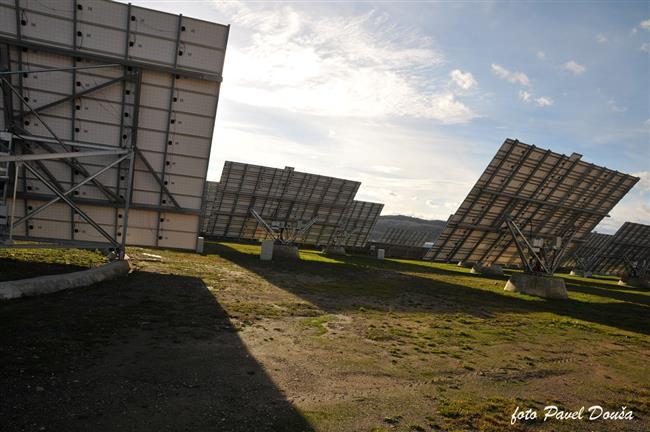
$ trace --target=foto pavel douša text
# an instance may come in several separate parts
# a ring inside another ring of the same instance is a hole
[[[558,407],[554,405],[549,405],[543,408],[541,415],[537,410],[530,408],[521,408],[517,406],[511,417],[511,424],[513,425],[520,421],[535,421],[541,418],[544,422],[554,420],[560,421],[575,420],[586,420],[590,421],[601,420],[619,421],[624,420],[633,420],[634,418],[632,411],[623,406],[619,410],[611,411],[606,410],[599,405],[595,405],[588,407],[583,406],[579,409],[574,411],[562,410]]]

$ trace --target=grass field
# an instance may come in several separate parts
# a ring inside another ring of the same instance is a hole
[[[301,262],[260,262],[258,246],[208,243],[206,255],[167,251],[152,252],[163,256],[163,262],[142,261],[144,249],[129,249],[136,270],[128,277],[90,287],[55,294],[0,303],[0,416],[3,430],[178,430],[453,431],[549,430],[566,431],[650,431],[650,292],[617,286],[614,279],[589,279],[565,276],[570,300],[548,300],[502,291],[507,277],[481,277],[455,265],[351,256],[330,259],[314,251],[301,251]],[[61,272],[102,262],[98,255],[53,251],[0,256],[0,280],[20,277],[20,269],[46,272],[51,268],[34,262],[55,263]],[[598,420],[509,422],[516,407],[542,410],[547,404],[571,411],[597,404],[614,412],[624,407],[634,413],[635,421]]]

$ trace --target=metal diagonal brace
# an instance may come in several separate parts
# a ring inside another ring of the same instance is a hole
[[[150,163],[147,159],[142,153],[140,149],[136,147],[135,152],[140,158],[145,165],[149,172],[150,172],[161,188],[170,199],[176,208],[180,208],[181,207],[164,183],[164,181],[159,177],[154,169]]]
[[[78,189],[82,186],[89,182],[94,178],[97,177],[110,169],[117,164],[126,159],[130,157],[130,153],[125,155],[124,155],[110,164],[106,166],[91,176],[85,179],[63,193],[63,195],[68,195]],[[59,201],[60,197],[57,196],[48,202],[37,208],[30,213],[22,217],[14,223],[11,224],[12,229],[29,219],[34,217],[41,212],[53,204]]]
[[[26,169],[27,169],[64,201],[82,217],[87,222],[112,244],[116,247],[119,247],[119,244],[100,226],[91,218],[84,212],[72,201],[65,195],[61,192],[53,185],[39,173],[26,163],[23,163]]]
[[[250,212],[260,225],[262,225],[267,232],[274,240],[278,240],[284,243],[283,239],[280,238],[266,222],[254,209],[250,209]]]
[[[559,265],[562,261],[569,245],[573,239],[577,231],[576,229],[572,229],[572,230],[565,234],[562,239],[563,243],[561,249],[557,252],[551,265],[551,273],[555,273]]]
[[[94,87],[86,89],[69,96],[67,96],[49,103],[41,106],[35,107],[32,112],[34,113],[41,112],[53,107],[72,100],[94,92],[102,89],[114,84],[125,80],[127,76],[122,76],[110,80],[100,84]],[[22,115],[18,115],[14,116],[15,121],[16,120],[20,119]],[[30,111],[23,114],[26,115],[30,115]]]
[[[506,222],[513,236],[514,242],[518,242],[517,234],[519,235],[529,250],[529,251],[539,263],[542,267],[546,273],[551,274],[551,273],[544,263],[534,250],[532,246],[528,241],[515,222],[510,219],[509,218]],[[532,271],[532,270],[525,259],[525,255],[523,255],[523,249],[519,252],[526,266]],[[517,248],[520,249],[520,247]]]
[[[61,153],[27,154],[0,156],[0,162],[16,162],[38,160],[52,160],[73,157],[77,158],[82,157],[109,156],[119,155],[121,154],[128,153],[128,150],[122,149],[116,149],[112,150],[102,150],[83,152],[65,152]]]
[[[20,100],[34,115],[43,125],[48,131],[65,150],[69,151],[66,145],[54,132],[49,126],[40,116],[24,99],[20,91],[13,86],[7,79],[0,77],[0,78]],[[100,182],[95,179],[93,182],[107,197],[115,201],[120,201],[118,196],[108,189]],[[66,159],[66,163],[80,172],[85,176],[90,176],[89,172],[77,161],[74,159]],[[50,147],[43,143],[39,143],[42,147],[51,152],[55,152]]]

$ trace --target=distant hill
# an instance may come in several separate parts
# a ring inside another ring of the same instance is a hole
[[[431,232],[426,238],[426,242],[433,242],[440,235],[447,221],[435,220],[429,220],[413,217],[401,215],[391,215],[389,216],[380,216],[374,229],[371,233],[369,240],[374,241],[380,240],[388,230],[394,229],[403,229],[416,232]]]

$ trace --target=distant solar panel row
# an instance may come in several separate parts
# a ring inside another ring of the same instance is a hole
[[[426,240],[430,233],[427,231],[408,229],[391,228],[378,238],[372,240],[376,242],[391,245],[398,245],[419,247],[423,247]]]
[[[265,220],[270,223],[293,223],[306,222],[317,216],[317,222],[305,233],[302,243],[317,245],[327,245],[335,233],[343,227],[356,231],[347,239],[346,244],[355,245],[365,241],[376,220],[383,205],[352,201],[360,185],[359,182],[299,172],[290,167],[281,169],[227,161],[225,165],[212,202],[206,201],[203,227],[205,235],[217,237],[264,240],[269,235],[250,213],[252,208]]]
[[[578,246],[575,252],[568,254],[566,261],[564,262],[564,266],[572,268],[579,267],[584,264],[591,265],[602,253],[611,239],[613,235],[594,232],[591,232],[586,238],[582,244]],[[592,271],[589,267],[588,269],[581,269]],[[583,261],[581,263],[577,261]]]
[[[613,274],[620,275],[626,270],[626,261],[642,263],[643,261],[650,262],[650,226],[636,223],[626,222],[619,229],[609,240],[594,263],[592,271],[597,274]]]
[[[346,215],[342,227],[343,232],[349,234],[341,245],[348,247],[365,247],[369,236],[374,227],[383,208],[383,204],[371,202],[354,200],[346,207]]]
[[[561,235],[571,229],[576,229],[575,240],[583,239],[636,183],[639,178],[582,161],[579,154],[563,155],[507,138],[455,214],[451,216],[443,232],[424,259],[440,261],[462,261],[478,263],[485,265],[497,264],[504,265],[515,263],[519,258],[517,250],[505,223],[508,218],[517,222],[531,238],[553,238]]]

